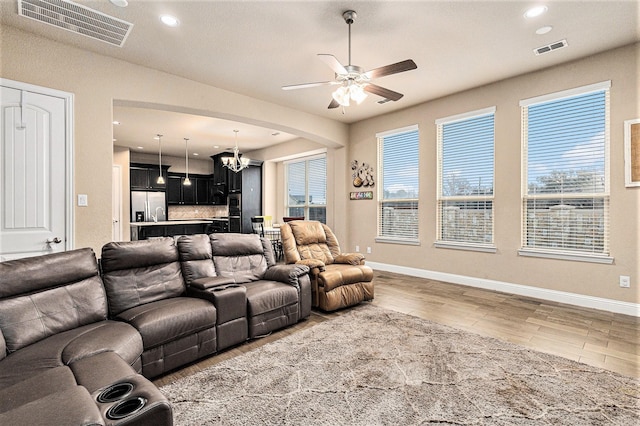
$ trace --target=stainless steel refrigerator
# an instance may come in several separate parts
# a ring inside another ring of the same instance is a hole
[[[166,221],[166,199],[165,192],[151,191],[131,191],[131,222],[153,222],[153,216],[157,216],[157,221]]]

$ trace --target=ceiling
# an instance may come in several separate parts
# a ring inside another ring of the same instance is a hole
[[[351,123],[421,103],[453,93],[580,58],[621,46],[640,41],[640,9],[638,1],[475,1],[219,1],[149,1],[130,0],[128,7],[116,7],[107,0],[76,1],[83,5],[134,24],[133,30],[122,47],[116,47],[19,16],[16,0],[0,0],[0,22],[77,47],[184,77],[244,95],[347,123]],[[213,153],[215,144],[224,149],[233,145],[233,128],[239,128],[238,138],[241,152],[292,139],[295,135],[270,136],[275,131],[209,118],[115,106],[113,118],[123,123],[114,128],[115,143],[134,147],[149,144],[146,150],[154,149],[152,136],[162,127],[168,138],[181,142],[184,136],[193,139],[194,148],[206,155]],[[374,83],[405,94],[399,101],[378,104],[379,97],[371,94],[362,104],[345,108],[327,109],[334,87],[328,86],[283,92],[280,86],[334,79],[333,71],[316,57],[318,53],[334,54],[342,64],[348,64],[348,28],[341,15],[351,8],[359,15],[352,27],[352,63],[367,70],[407,59],[416,61],[418,69],[376,79]],[[565,39],[569,46],[537,57],[532,49]],[[547,4],[548,11],[537,18],[524,18],[525,11],[535,4]],[[163,25],[158,18],[162,14],[170,14],[178,18],[180,26],[173,28]],[[544,26],[553,26],[548,34],[538,35],[536,30]]]

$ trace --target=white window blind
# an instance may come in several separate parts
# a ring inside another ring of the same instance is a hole
[[[378,240],[397,242],[417,243],[418,239],[419,154],[419,133],[416,125],[406,128],[377,135],[378,143],[378,169],[380,173],[378,189]]]
[[[535,99],[521,102],[523,134],[523,228],[522,234],[524,255],[529,250],[553,253],[570,258],[572,254],[579,256],[609,256],[609,89],[609,82],[544,97],[539,102]]]
[[[493,205],[494,183],[494,125],[495,107],[437,120],[438,159],[437,242],[446,247],[448,243],[463,246],[493,247]]]
[[[309,220],[317,220],[326,224],[326,156],[322,156],[289,162],[286,164],[287,198],[287,216],[303,216]]]

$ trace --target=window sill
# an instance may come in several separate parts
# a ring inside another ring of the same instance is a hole
[[[451,249],[460,250],[481,252],[490,253],[496,253],[497,251],[496,247],[492,245],[479,244],[467,243],[460,243],[439,241],[434,244],[435,248]]]
[[[404,245],[413,245],[417,246],[420,245],[420,241],[418,240],[397,239],[380,237],[376,237],[375,240],[376,242],[381,243],[397,244]]]
[[[613,264],[614,258],[609,256],[593,254],[587,254],[563,252],[550,250],[545,251],[543,250],[536,250],[524,248],[519,250],[518,251],[518,255],[528,257],[534,257],[561,260],[587,262],[592,263],[609,264]]]

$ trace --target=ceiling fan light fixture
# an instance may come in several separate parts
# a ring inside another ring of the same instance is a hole
[[[333,98],[339,105],[344,106],[349,106],[350,104],[350,96],[348,88],[345,86],[341,86],[332,93]]]
[[[366,99],[367,95],[364,90],[364,86],[357,84],[355,84],[350,86],[350,95],[351,99],[355,101],[358,105],[359,104],[365,99]]]

